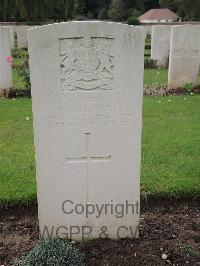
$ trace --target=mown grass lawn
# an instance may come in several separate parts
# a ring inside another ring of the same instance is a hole
[[[199,161],[200,155],[200,96],[175,96],[173,97],[144,97],[143,114],[142,158],[142,168],[141,189],[143,197],[149,196],[160,197],[195,197],[200,195],[200,165]],[[31,99],[16,99],[15,101],[1,98],[0,103],[0,204],[32,201],[36,199],[36,191],[35,170],[31,104]]]
[[[154,86],[158,87],[163,86],[167,86],[168,80],[168,69],[145,69],[144,72],[144,86]]]
[[[170,196],[181,197],[191,197],[200,196],[200,165],[199,161],[200,157],[200,96],[174,96],[172,97],[144,97],[143,120],[142,154],[142,189],[146,195],[150,194],[155,196],[172,197]]]
[[[0,101],[0,203],[19,201],[28,201],[36,198],[35,168],[34,155],[32,122],[31,105],[31,99],[20,99],[15,101],[11,100],[1,100]]]
[[[145,69],[144,72],[144,86],[155,87],[153,86],[160,87],[167,86],[168,82],[168,69]],[[200,84],[200,74],[199,72],[198,78],[196,84],[192,84],[195,86],[199,86]]]

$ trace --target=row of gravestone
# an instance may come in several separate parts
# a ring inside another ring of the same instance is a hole
[[[86,238],[108,237],[112,238],[133,237],[138,237],[138,230],[140,206],[140,171],[141,149],[142,110],[145,30],[141,27],[135,27],[118,23],[95,22],[74,22],[54,24],[35,28],[28,31],[28,41],[30,61],[33,118],[36,159],[38,209],[40,232],[43,237],[61,237],[79,240]],[[6,29],[0,29],[0,37],[4,33],[6,38]],[[176,48],[176,57],[180,56]]]
[[[196,84],[198,77],[200,62],[200,26],[192,25],[183,25],[181,26],[153,26],[152,29],[151,55],[151,59],[155,60],[158,67],[166,67],[169,62],[168,86],[172,88],[182,87],[188,83]]]
[[[11,55],[11,49],[16,47],[21,48],[28,48],[27,31],[32,27],[24,26],[10,26],[6,27],[2,26],[0,28],[0,92],[5,91],[7,90],[13,86],[12,81],[12,76]],[[17,43],[16,40],[15,35],[17,38]]]
[[[152,26],[151,58],[156,61],[157,67],[164,67],[169,63],[169,67],[168,84],[170,88],[183,87],[185,84],[196,83],[199,71],[200,47],[200,27],[195,25],[169,26],[160,26]],[[11,68],[5,60],[10,54],[10,48],[15,47],[15,40],[14,35],[17,34],[18,47],[21,48],[28,47],[27,32],[31,27],[25,26],[9,26],[8,28],[2,27],[0,29],[2,44],[0,48],[3,59],[1,69],[2,77],[0,80],[0,89],[6,89],[12,87],[12,79]],[[9,32],[9,37],[7,32]]]

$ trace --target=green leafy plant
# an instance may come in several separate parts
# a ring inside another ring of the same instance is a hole
[[[73,266],[81,266],[85,265],[84,260],[84,254],[80,251],[74,247],[72,245],[69,241],[64,240],[60,239],[49,239],[51,240],[46,240],[42,241],[31,251],[20,261],[15,263],[14,266],[51,266],[49,265],[56,266],[64,266],[68,265]]]
[[[184,248],[185,251],[193,256],[199,256],[200,254],[199,252],[194,249],[191,245],[186,245]]]
[[[23,78],[23,82],[28,90],[31,86],[30,79],[29,59],[28,53],[27,49],[19,49],[21,50],[14,49],[12,53],[14,60],[12,65],[13,69],[17,72],[19,76]]]
[[[184,85],[184,89],[188,92],[191,92],[193,88],[193,83],[187,83]]]

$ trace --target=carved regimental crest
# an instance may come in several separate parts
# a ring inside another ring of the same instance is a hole
[[[113,63],[113,56],[111,51],[113,39],[105,38],[99,38],[83,37],[85,38],[67,39],[61,39],[60,42],[61,80],[62,86],[62,90],[67,91],[78,91],[85,90],[83,91],[98,90],[113,90],[113,72],[114,68]]]

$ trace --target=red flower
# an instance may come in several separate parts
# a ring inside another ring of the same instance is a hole
[[[13,64],[13,60],[12,56],[8,56],[6,60],[7,60],[7,61],[11,66]]]

